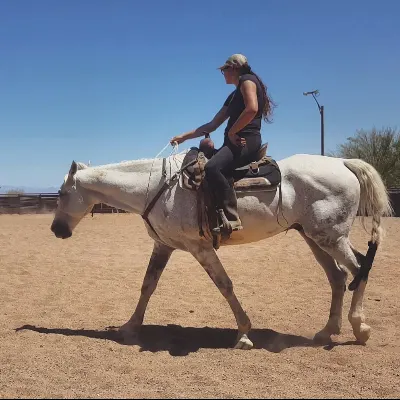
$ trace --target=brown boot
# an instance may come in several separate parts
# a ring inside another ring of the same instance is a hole
[[[218,209],[222,221],[222,225],[218,229],[222,232],[229,234],[233,231],[243,230],[237,209],[237,200],[235,191],[233,187],[230,188],[222,190],[219,194],[221,197],[221,201],[220,203],[222,207]]]

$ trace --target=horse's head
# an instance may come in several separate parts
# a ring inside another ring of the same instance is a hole
[[[80,185],[76,175],[78,170],[82,170],[88,167],[84,164],[73,161],[69,173],[65,176],[64,181],[59,191],[59,195],[58,204],[53,222],[51,226],[51,230],[57,238],[65,239],[70,237],[74,228],[78,225],[82,218],[90,212],[95,202],[90,196],[90,192]]]

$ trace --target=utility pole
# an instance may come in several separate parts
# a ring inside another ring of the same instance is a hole
[[[321,155],[324,155],[324,106],[319,104],[316,98],[316,96],[319,96],[319,92],[318,90],[314,90],[314,91],[307,92],[303,92],[303,96],[312,95],[314,99],[317,104],[319,110],[321,122],[320,121],[321,131]]]

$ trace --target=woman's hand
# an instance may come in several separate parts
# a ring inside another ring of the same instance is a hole
[[[180,135],[176,135],[178,136],[175,136],[170,140],[170,144],[174,146],[176,144],[180,144],[184,142],[186,140]]]
[[[232,144],[238,147],[244,147],[246,144],[246,139],[244,138],[242,138],[236,134],[234,134],[228,133],[228,137]]]

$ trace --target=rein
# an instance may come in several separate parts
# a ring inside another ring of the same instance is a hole
[[[178,171],[173,174],[170,179],[165,181],[163,185],[147,206],[144,211],[142,215],[141,215],[143,219],[149,226],[154,233],[159,239],[159,236],[150,222],[148,217],[151,211],[165,190],[172,185],[173,182],[178,179],[182,172],[188,167],[196,163],[197,162],[196,158],[185,165],[181,167]],[[166,160],[167,159],[163,158],[162,175],[165,179],[166,175]],[[150,176],[149,181],[150,183]],[[151,171],[150,174],[151,177]]]

